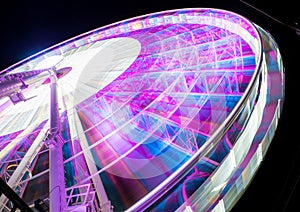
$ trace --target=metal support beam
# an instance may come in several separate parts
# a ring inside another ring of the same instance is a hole
[[[50,171],[49,175],[50,181],[50,186],[49,190],[50,194],[50,211],[63,212],[66,207],[66,196],[64,174],[64,168],[62,147],[63,145],[63,140],[60,135],[60,127],[58,106],[57,87],[57,79],[55,71],[51,71],[50,78],[51,82],[50,83],[50,128],[49,133],[45,141],[49,148],[49,167]]]
[[[19,209],[23,212],[33,212],[33,210],[17,195],[5,182],[1,177],[0,179],[0,197],[3,193],[9,200],[11,200],[14,206],[13,205],[13,210],[18,209]]]
[[[49,126],[48,122],[47,122],[44,127],[40,132],[39,134],[24,156],[14,172],[7,182],[8,186],[9,186],[12,188],[19,185],[20,187],[19,183],[28,169],[31,165],[43,145],[43,143],[42,143],[45,136],[43,132],[44,131],[43,129],[47,129]],[[4,196],[0,197],[0,202],[4,203],[4,205],[7,201],[7,198],[6,200]],[[22,193],[24,192],[23,190]],[[1,210],[1,206],[0,208]]]

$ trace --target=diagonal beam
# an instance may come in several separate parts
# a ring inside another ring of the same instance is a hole
[[[33,124],[31,125],[25,129],[13,140],[6,146],[1,150],[0,155],[0,161],[3,161],[5,157],[9,154],[13,152],[14,148],[25,138],[23,137],[27,137],[31,132],[35,130],[37,126],[36,124]]]
[[[42,129],[39,134],[36,138],[33,143],[30,147],[12,175],[11,176],[7,183],[7,185],[11,187],[12,188],[16,185],[18,185],[24,175],[32,163],[43,146],[44,145],[43,140],[45,136],[46,135],[42,132],[45,131],[49,128],[49,122],[47,122]],[[7,198],[6,198],[3,196],[0,197],[0,202],[4,203],[4,205],[7,201]]]
[[[11,189],[2,179],[1,177],[0,179],[0,195],[4,194],[6,196],[11,199],[10,200],[14,203],[13,209],[17,209],[17,208],[21,210],[21,211],[28,212],[33,212],[29,206]]]

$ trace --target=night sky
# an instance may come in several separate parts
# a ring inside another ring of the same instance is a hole
[[[1,28],[0,41],[0,71],[44,49],[91,30],[119,21],[129,18],[150,13],[173,9],[203,7],[219,8],[229,10],[241,14],[271,33],[278,44],[282,55],[286,74],[285,97],[281,119],[273,140],[258,172],[247,190],[232,211],[300,211],[300,207],[297,201],[300,194],[300,157],[299,120],[300,75],[299,61],[300,37],[293,28],[300,27],[300,11],[295,0],[276,1],[266,0],[245,0],[250,4],[263,11],[278,20],[278,22],[237,0],[191,0],[173,1],[169,0],[153,1],[123,1],[109,0],[104,3],[100,0],[96,1],[38,1],[7,1],[0,6],[0,24]]]

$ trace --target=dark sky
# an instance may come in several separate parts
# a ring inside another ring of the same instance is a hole
[[[20,1],[8,1],[0,6],[0,24],[1,28],[0,41],[0,71],[23,59],[44,49],[90,30],[132,17],[165,10],[194,7],[208,7],[226,9],[241,14],[267,30],[272,34],[279,46],[282,55],[286,73],[286,92],[282,115],[274,139],[262,164],[253,181],[243,196],[232,211],[300,211],[300,207],[297,203],[297,195],[300,196],[300,184],[299,180],[300,168],[300,140],[298,136],[299,126],[299,112],[298,100],[300,92],[298,80],[300,75],[300,68],[298,67],[300,43],[300,35],[296,35],[295,31],[288,26],[300,27],[300,13],[296,0],[285,0],[280,2],[268,0],[247,0],[247,2],[283,23],[283,25],[237,0],[183,0],[179,1],[169,0],[151,1],[147,0],[141,1],[124,1],[108,0],[104,4],[102,0],[94,1],[85,0],[79,2],[73,1]],[[270,210],[264,210],[269,206]],[[297,208],[292,210],[292,206]]]

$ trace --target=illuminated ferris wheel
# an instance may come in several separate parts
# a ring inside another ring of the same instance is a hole
[[[207,211],[230,210],[249,184],[265,154],[274,134],[281,111],[284,94],[284,75],[281,57],[277,45],[270,34],[240,15],[224,10],[204,8],[193,8],[160,12],[129,19],[96,29],[42,51],[0,72],[0,141],[1,177],[32,210],[38,200],[49,206],[51,211],[155,211]],[[10,211],[15,204],[3,194],[0,198],[1,211]]]

